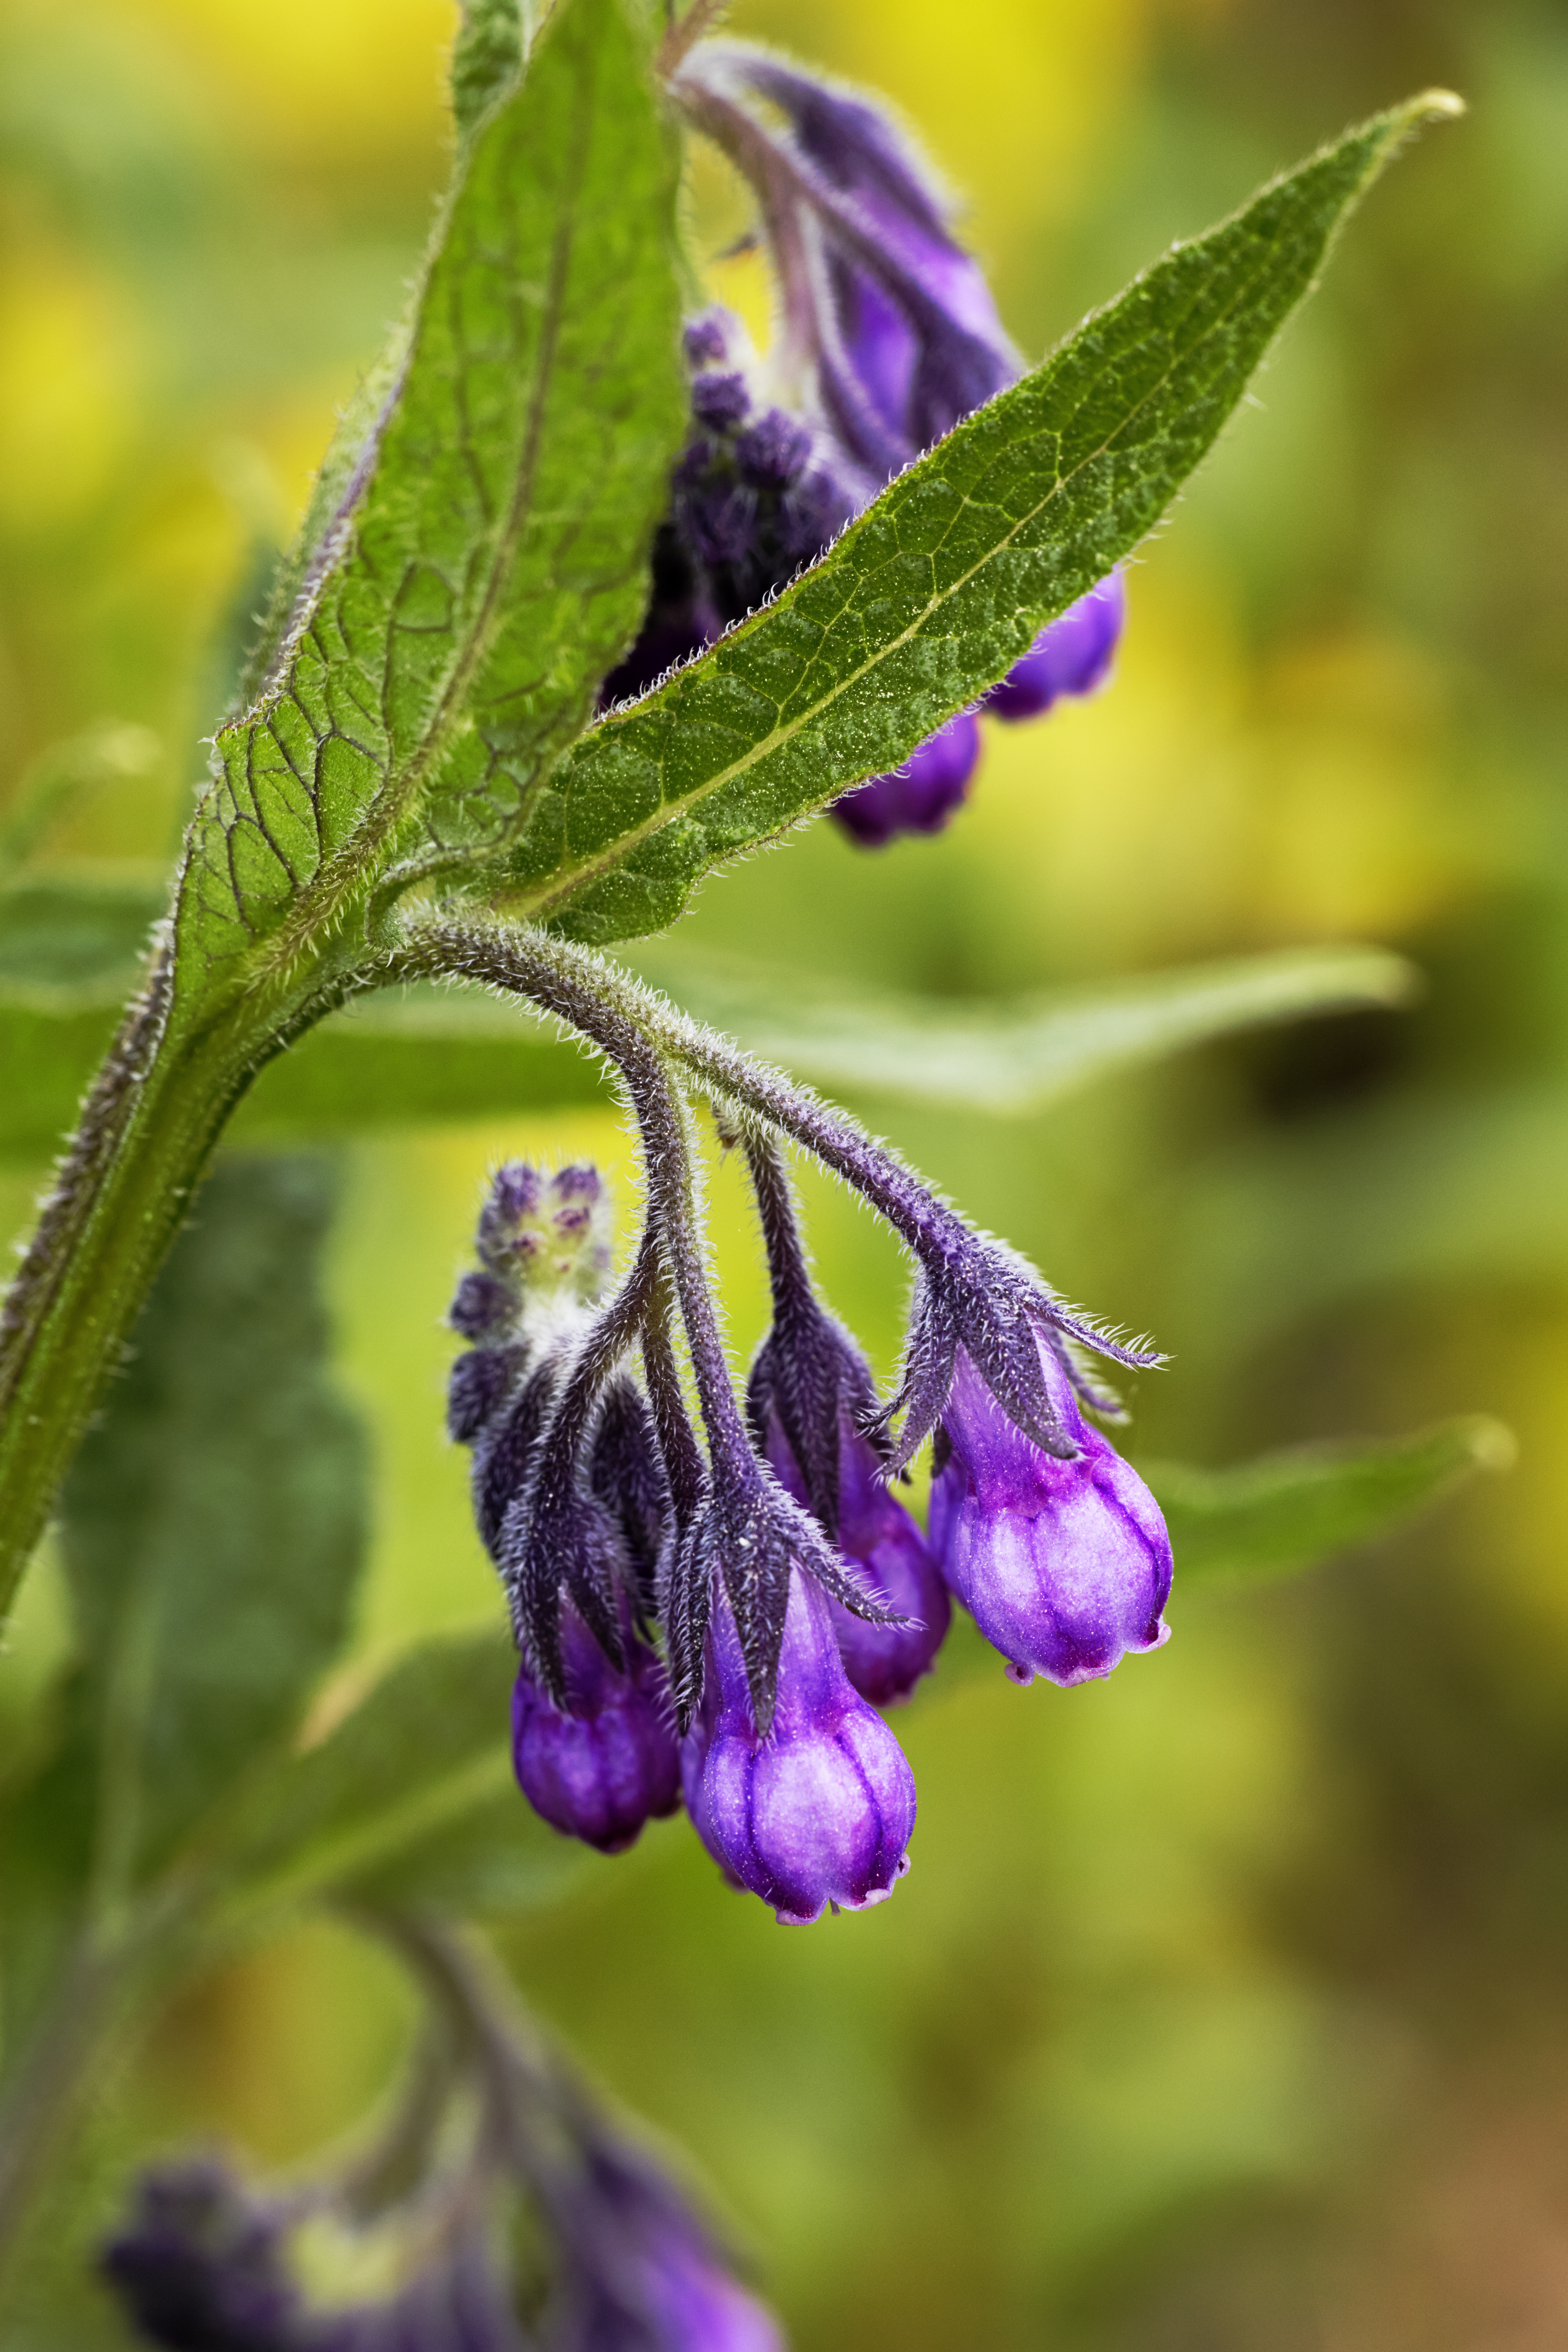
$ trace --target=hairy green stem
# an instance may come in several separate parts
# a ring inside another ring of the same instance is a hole
[[[79,1122],[0,1314],[0,1620],[45,1528],[66,1471],[199,1182],[226,1119],[260,1067],[316,1019],[354,992],[352,981],[309,992],[296,985],[289,1003],[247,996],[205,1029],[188,1032],[168,1019],[168,960],[161,954],[142,995],[133,1003],[83,1106]]]

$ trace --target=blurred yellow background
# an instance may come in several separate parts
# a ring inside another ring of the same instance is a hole
[[[506,1943],[521,1987],[616,2095],[689,2147],[805,2352],[982,2345],[989,2352],[1545,2352],[1568,2337],[1568,1584],[1562,1429],[1568,1408],[1568,898],[1563,584],[1568,551],[1568,11],[1548,0],[741,0],[731,24],[890,93],[952,181],[1020,347],[1035,356],[1174,236],[1199,229],[1344,121],[1434,81],[1460,89],[1473,110],[1378,190],[1215,457],[1132,572],[1126,648],[1106,696],[989,741],[973,803],[945,836],[867,857],[823,824],[706,887],[687,934],[816,971],[963,996],[1313,939],[1401,944],[1430,975],[1424,1005],[1221,1047],[1022,1123],[901,1111],[893,1139],[971,1213],[1107,1315],[1153,1328],[1176,1360],[1136,1398],[1135,1450],[1221,1463],[1288,1440],[1485,1408],[1521,1429],[1522,1466],[1392,1544],[1288,1586],[1173,1603],[1170,1649],[1075,1694],[937,1677],[900,1722],[921,1784],[914,1872],[891,1906],[796,1935],[726,1890],[682,1823],[664,1824]],[[49,847],[59,859],[166,861],[184,817],[258,547],[288,531],[341,404],[399,305],[444,169],[448,0],[8,0],[0,32],[0,797],[53,745],[106,719],[151,729],[156,755],[89,794]],[[510,1151],[629,1161],[608,1113],[403,1135],[356,1150],[334,1274],[342,1372],[374,1428],[380,1484],[358,1668],[499,1606],[441,1427],[445,1307],[487,1169]],[[281,2164],[346,2127],[388,2076],[407,2020],[402,1986],[346,1929],[318,1927],[185,1993],[105,2096],[88,2158],[109,2174],[131,2147],[205,2131]],[[896,1354],[904,1279],[896,1250],[839,1192],[806,1185],[825,1288],[886,1371]],[[739,1173],[714,1167],[714,1215],[737,1357],[761,1335],[764,1298]],[[47,1570],[35,1577],[0,1674],[0,1736],[60,1650],[63,1617]],[[733,194],[707,163],[692,171],[691,234],[716,286],[755,307],[746,266],[717,261]],[[0,1207],[19,1230],[42,1171],[3,1171]],[[102,2307],[84,2300],[70,2336],[14,2334],[26,2347],[100,2341]]]

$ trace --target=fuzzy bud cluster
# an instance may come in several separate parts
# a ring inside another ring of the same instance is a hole
[[[718,142],[753,186],[782,311],[776,349],[761,368],[739,320],[721,309],[699,314],[685,329],[693,435],[674,472],[669,514],[656,538],[649,611],[637,642],[602,688],[605,703],[637,696],[790,581],[894,476],[1021,373],[982,269],[953,236],[949,207],[928,163],[879,106],[750,45],[728,40],[700,43],[683,65],[673,89],[690,119]],[[982,750],[977,711],[959,712],[894,771],[854,787],[833,808],[841,827],[863,847],[942,829],[964,800]],[[1050,624],[983,706],[1008,722],[1041,716],[1063,698],[1091,694],[1108,678],[1125,614],[1122,582],[1113,574]]]
[[[522,1286],[510,1324],[474,1323],[465,1276],[452,1319],[470,1345],[451,1372],[449,1429],[473,1453],[476,1515],[510,1601],[521,1656],[513,1712],[513,1756],[523,1793],[555,1828],[613,1853],[680,1802],[724,1874],[793,1923],[885,1900],[905,1871],[915,1815],[914,1778],[886,1716],[931,1671],[958,1601],[998,1649],[1014,1678],[1074,1685],[1163,1641],[1170,1549],[1153,1498],[1083,1412],[1111,1402],[1079,1366],[1083,1343],[1144,1362],[1065,1315],[1030,1270],[928,1199],[916,1244],[921,1268],[901,1388],[882,1411],[861,1349],[816,1296],[783,1158],[758,1129],[744,1139],[768,1255],[774,1319],[752,1368],[743,1422],[727,1389],[702,1396],[708,1445],[698,1443],[659,1316],[654,1227],[623,1290],[608,1303],[574,1271],[574,1313]],[[590,1171],[549,1177],[513,1164],[499,1171],[479,1221],[479,1249],[487,1280],[559,1204],[602,1198]],[[927,1434],[934,1434],[936,1472],[928,1534],[895,1491],[898,1475]],[[602,1284],[609,1244],[584,1229]],[[629,1364],[640,1346],[646,1388]]]

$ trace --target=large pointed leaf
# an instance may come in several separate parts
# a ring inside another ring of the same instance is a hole
[[[340,448],[296,566],[299,592],[255,706],[217,734],[221,774],[195,826],[177,921],[178,980],[187,995],[286,971],[306,940],[321,937],[392,856],[495,845],[515,824],[545,763],[588,717],[596,683],[635,631],[645,600],[646,555],[683,419],[671,248],[675,156],[648,79],[645,38],[618,0],[563,0],[536,43],[520,89],[483,120],[467,153],[410,329],[382,371],[383,406],[347,471]]]
[[[491,1837],[497,1822],[512,1823],[510,1863],[487,1854],[491,1876],[509,1867],[515,1878],[543,1876],[559,1864],[563,1843],[543,1826],[514,1788],[508,1746],[509,1708],[518,1660],[510,1640],[499,1630],[427,1642],[404,1656],[321,1743],[276,1770],[256,1789],[218,1864],[213,1922],[220,1937],[245,1933],[285,1909],[324,1895],[372,1889],[383,1900],[405,1864],[411,1900],[425,1871],[440,1864],[443,1840],[454,1867],[478,1820]]]
[[[1233,219],[1170,254],[1079,331],[1048,362],[985,405],[908,470],[794,587],[656,693],[593,729],[552,773],[511,857],[510,903],[584,940],[602,942],[662,928],[708,866],[784,829],[855,782],[894,766],[944,719],[999,679],[1046,623],[1101,578],[1152,528],[1220,430],[1281,325],[1310,287],[1342,218],[1415,126],[1458,102],[1429,94],[1376,117],[1264,190]]]
[[[1016,1002],[970,1002],[878,995],[809,982],[797,973],[685,951],[678,940],[638,954],[637,966],[696,1016],[732,1033],[750,1049],[839,1091],[1009,1115],[1035,1111],[1101,1077],[1238,1030],[1308,1015],[1408,1003],[1416,982],[1410,964],[1385,950],[1357,947],[1309,949],[1183,968]]]

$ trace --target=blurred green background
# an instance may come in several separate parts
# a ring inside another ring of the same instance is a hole
[[[1079,1693],[938,1677],[900,1721],[921,1788],[914,1872],[889,1906],[795,1934],[726,1890],[682,1823],[664,1824],[505,1943],[521,1987],[612,2091],[689,2147],[805,2352],[879,2345],[1182,2352],[1558,2347],[1568,2336],[1568,1532],[1560,1430],[1568,1403],[1568,832],[1563,589],[1568,542],[1568,7],[1534,0],[744,0],[731,21],[896,97],[953,179],[1019,344],[1034,355],[1156,253],[1353,117],[1436,81],[1473,108],[1378,189],[1226,441],[1134,571],[1125,656],[1106,697],[990,741],[973,805],[946,836],[868,858],[823,824],[707,886],[684,935],[825,973],[963,997],[1310,940],[1400,944],[1429,976],[1417,1010],[1306,1024],[1119,1080],[1037,1120],[879,1112],[895,1140],[978,1220],[1028,1250],[1068,1294],[1158,1335],[1175,1362],[1138,1393],[1133,1449],[1219,1465],[1281,1442],[1489,1409],[1521,1433],[1521,1464],[1392,1542],[1290,1584],[1173,1604],[1170,1648]],[[223,688],[226,614],[254,605],[256,551],[287,532],[341,403],[398,305],[443,173],[449,0],[9,0],[0,46],[0,793],[66,741],[114,721],[97,779],[47,845],[55,862],[168,861]],[[613,1113],[399,1133],[356,1149],[334,1272],[342,1372],[375,1433],[377,1540],[353,1675],[360,1681],[414,1637],[497,1609],[440,1421],[446,1302],[487,1168],[509,1151],[628,1159]],[[110,2182],[130,2147],[215,2132],[279,2165],[346,2128],[393,2068],[408,2021],[399,1979],[346,1930],[313,1928],[185,1991],[110,2084],[82,2160]],[[896,1353],[904,1281],[895,1248],[840,1192],[814,1183],[807,1196],[825,1286],[886,1370]],[[0,1745],[17,1738],[66,1636],[47,1559],[0,1662]],[[763,1298],[739,1173],[718,1169],[714,1209],[737,1350],[759,1336]],[[757,263],[720,263],[735,194],[705,162],[692,171],[691,231],[717,290],[759,314]],[[0,1209],[19,1232],[43,1170],[5,1169]]]

